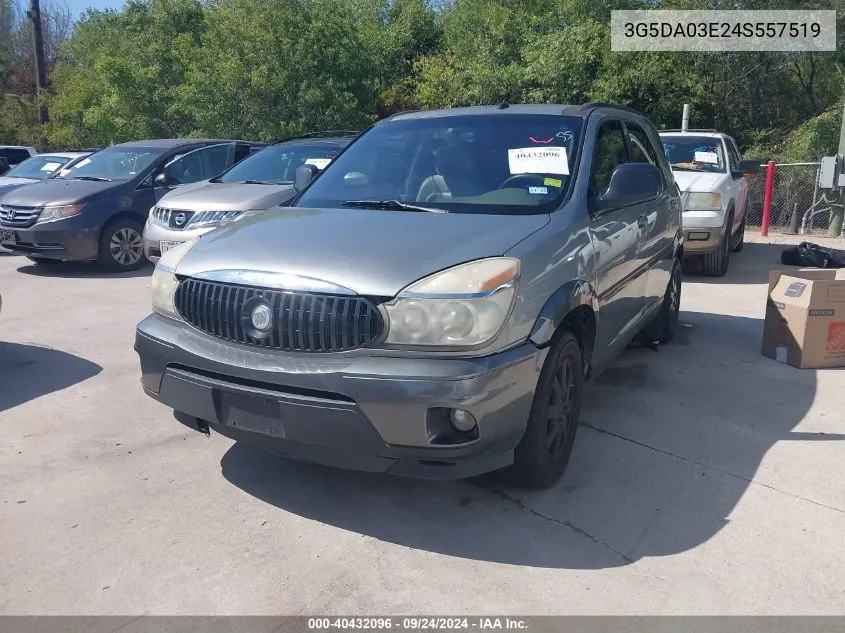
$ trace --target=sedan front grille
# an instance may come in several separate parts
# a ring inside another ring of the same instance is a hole
[[[8,205],[0,206],[0,224],[6,226],[21,227],[25,228],[34,225],[41,213],[42,209],[37,207],[27,207]]]
[[[185,230],[193,228],[199,228],[203,226],[214,225],[233,220],[240,215],[243,211],[192,211],[168,208],[156,206],[151,210],[151,219],[155,223],[173,230]]]
[[[197,329],[222,339],[265,348],[303,352],[339,352],[363,347],[380,338],[384,329],[384,320],[376,304],[363,297],[280,291],[186,278],[180,282],[175,295],[175,305],[180,315]],[[256,330],[252,322],[252,311],[261,303],[270,308],[270,324],[265,333]]]

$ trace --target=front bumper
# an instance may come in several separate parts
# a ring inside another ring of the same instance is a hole
[[[217,227],[206,227],[189,230],[181,230],[173,229],[159,225],[147,220],[143,233],[144,253],[147,259],[154,263],[160,259],[161,255],[161,249],[160,245],[162,241],[175,242],[182,242],[204,234],[212,230]]]
[[[691,256],[703,255],[717,250],[724,235],[725,214],[722,210],[702,211],[693,211],[685,210],[683,214],[684,254]]]
[[[38,224],[25,228],[0,223],[0,233],[14,232],[14,241],[3,241],[1,245],[8,250],[47,259],[70,261],[89,261],[97,258],[99,234],[96,228],[86,227],[75,227],[72,219]]]
[[[375,351],[334,354],[296,354],[260,350],[215,339],[183,324],[152,315],[138,325],[135,348],[140,358],[145,393],[174,409],[178,421],[197,429],[203,422],[224,435],[288,457],[350,469],[432,479],[462,479],[501,468],[513,463],[513,450],[523,435],[545,351],[529,344],[484,358],[410,358],[402,356],[377,356]],[[470,411],[479,423],[471,434],[457,433],[448,422],[448,413],[454,407]]]

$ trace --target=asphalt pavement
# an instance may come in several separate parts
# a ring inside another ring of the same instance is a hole
[[[690,275],[684,282],[679,340],[656,351],[633,347],[586,391],[582,421],[569,470],[560,484],[545,492],[526,492],[487,478],[472,482],[423,482],[297,463],[261,453],[214,434],[208,438],[173,421],[170,411],[142,394],[133,342],[135,324],[149,312],[149,268],[124,276],[107,274],[90,265],[33,266],[26,258],[0,252],[0,614],[14,614],[842,614],[845,610],[845,375],[842,370],[796,370],[759,355],[768,271],[779,267],[780,245],[755,243],[733,258],[728,276],[717,280]]]

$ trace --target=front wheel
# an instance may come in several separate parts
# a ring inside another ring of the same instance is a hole
[[[741,252],[744,247],[744,239],[746,224],[746,220],[744,216],[741,224],[737,231],[736,236],[734,240],[733,252]]]
[[[532,488],[548,488],[558,481],[566,469],[572,450],[579,420],[583,379],[583,364],[581,347],[575,337],[570,331],[561,331],[555,338],[541,371],[524,435],[514,451],[514,464],[501,471],[504,478],[512,483]]]
[[[98,263],[109,270],[117,272],[131,271],[140,267],[144,261],[142,233],[142,226],[134,220],[127,218],[120,218],[109,224],[102,230],[99,243]]]
[[[662,304],[660,310],[644,331],[649,341],[656,341],[662,344],[667,344],[674,338],[678,325],[682,283],[682,274],[683,266],[680,260],[676,259],[673,266],[669,282],[665,291]]]
[[[702,265],[703,272],[706,276],[715,277],[722,277],[727,273],[729,265],[729,260],[731,248],[731,235],[732,219],[729,219],[727,226],[718,247],[715,251],[703,256]]]

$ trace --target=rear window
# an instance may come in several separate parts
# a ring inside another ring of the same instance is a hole
[[[30,154],[27,150],[16,148],[0,148],[0,157],[5,158],[9,165],[16,165],[30,158]]]
[[[396,120],[375,126],[358,138],[298,199],[295,206],[328,207],[365,206],[362,201],[391,201],[461,213],[500,214],[533,214],[550,212],[560,205],[571,186],[582,129],[582,118],[553,115],[517,114],[479,114]]]

